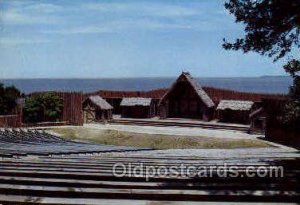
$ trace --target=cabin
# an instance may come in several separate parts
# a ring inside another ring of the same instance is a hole
[[[265,139],[267,140],[276,142],[295,147],[295,148],[300,149],[300,128],[299,123],[300,125],[299,119],[291,123],[284,123],[283,119],[279,116],[284,116],[286,110],[285,110],[287,102],[288,99],[280,99],[264,98],[262,102],[266,117],[265,135]]]
[[[191,75],[187,72],[183,72],[177,79],[170,88],[164,95],[161,99],[159,103],[159,114],[160,118],[187,118],[200,119],[205,121],[209,121],[213,118],[214,112],[214,108],[215,104],[212,100],[202,88],[195,79],[193,79]]]
[[[131,97],[127,98],[123,98],[120,104],[121,110],[121,117],[126,118],[149,118],[154,117],[155,114],[154,105],[151,98],[135,97]]]
[[[250,114],[253,110],[254,106],[254,102],[252,101],[231,100],[221,100],[218,105],[217,108],[217,113],[219,121],[223,122],[234,123],[249,124],[250,120],[249,116]]]
[[[108,121],[112,119],[112,114],[113,108],[109,103],[99,96],[97,95],[93,96],[89,96],[83,103],[83,107],[84,123],[89,123],[102,121],[103,122]]]

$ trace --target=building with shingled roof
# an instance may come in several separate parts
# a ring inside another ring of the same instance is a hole
[[[121,117],[126,118],[149,118],[154,117],[155,113],[155,108],[153,103],[152,98],[134,97],[128,97],[124,98],[123,98],[120,104],[121,110]]]
[[[177,79],[170,88],[164,95],[161,99],[159,103],[159,113],[161,118],[190,118],[201,119],[207,121],[211,120],[213,117],[215,104],[194,78],[187,72],[183,72]]]
[[[217,113],[219,121],[223,122],[238,123],[248,124],[250,119],[249,116],[252,111],[253,111],[254,107],[254,102],[252,101],[231,100],[221,100],[218,105],[217,108]]]
[[[107,121],[112,119],[112,115],[113,107],[105,100],[99,96],[97,95],[93,96],[91,96],[86,99],[83,103],[83,108],[84,122],[87,123],[102,121]]]

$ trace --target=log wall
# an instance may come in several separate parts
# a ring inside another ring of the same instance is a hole
[[[82,105],[83,101],[83,97],[82,93],[72,92],[68,93],[61,93],[60,95],[62,96],[63,100],[63,113],[62,120],[68,122],[68,124],[75,125],[83,125],[84,120],[83,119],[83,110]]]
[[[4,115],[0,116],[0,127],[21,127],[22,125],[21,115],[19,114],[15,114],[17,115]]]
[[[281,122],[279,117],[283,114],[284,110],[283,108],[286,102],[286,101],[282,100],[268,99],[264,99],[263,102],[264,109],[266,110],[266,126],[265,135],[266,139],[291,146],[298,148],[300,148],[300,130],[299,125],[294,125],[284,124]]]

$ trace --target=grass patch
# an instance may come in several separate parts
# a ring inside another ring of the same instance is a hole
[[[95,129],[80,127],[76,127],[72,128],[56,128],[51,130],[66,139],[73,140],[81,140],[101,144],[112,145],[127,146],[148,148],[159,149],[176,149],[199,148],[221,148],[225,149],[236,148],[264,147],[270,147],[270,145],[265,142],[261,140],[251,139],[223,139],[210,137],[192,136],[175,136],[171,135],[149,134],[144,134],[131,132],[127,132],[114,130],[105,130]]]

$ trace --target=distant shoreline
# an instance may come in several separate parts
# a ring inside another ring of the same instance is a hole
[[[28,77],[22,78],[0,78],[0,82],[4,80],[93,80],[112,79],[155,79],[162,79],[169,78],[176,79],[176,76],[160,76],[154,77],[156,76],[150,77],[146,77],[140,76],[142,77],[69,77],[71,78],[65,77],[60,78],[58,77],[40,77],[26,78]],[[286,75],[273,75],[275,76],[269,75],[264,75],[262,76],[239,76],[219,77],[214,77],[210,76],[206,77],[196,77],[194,78],[201,79],[224,79],[241,78],[245,79],[260,78],[290,78],[290,76]]]
[[[146,77],[144,78],[89,78],[72,78],[64,79],[66,78],[57,79],[53,78],[25,79],[0,79],[0,83],[7,85],[14,85],[24,93],[27,94],[33,92],[45,91],[49,90],[54,91],[73,91],[92,92],[100,90],[136,91],[146,91],[150,90],[170,87],[176,78],[177,77]],[[202,86],[219,88],[245,92],[261,93],[282,94],[287,93],[292,82],[292,78],[288,76],[262,76],[260,77],[226,77],[203,78],[195,78]]]

